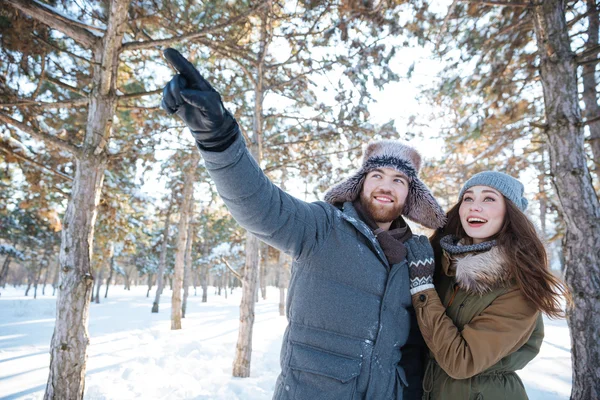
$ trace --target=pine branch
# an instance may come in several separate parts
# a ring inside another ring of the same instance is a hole
[[[583,65],[592,64],[600,62],[600,58],[593,58],[591,59],[590,59],[578,61],[577,62],[578,65]]]
[[[65,89],[82,96],[87,96],[90,95],[83,90],[76,87],[70,85],[55,78],[47,75],[45,80]]]
[[[79,157],[83,154],[80,148],[70,143],[48,133],[41,132],[19,121],[14,119],[8,115],[0,112],[0,120],[30,135],[35,138],[55,146],[72,154],[76,157]]]
[[[73,57],[86,62],[89,63],[94,64],[94,62],[93,61],[81,56],[75,54],[65,49],[63,49],[58,46],[47,41],[34,33],[32,33],[33,38],[40,43],[45,46],[60,52],[63,52]]]
[[[533,6],[533,3],[525,3],[505,1],[483,0],[458,0],[460,1],[489,6],[503,6],[521,8],[528,8]]]
[[[14,8],[35,19],[65,34],[86,48],[93,48],[100,38],[90,32],[89,29],[99,30],[99,28],[89,26],[76,21],[57,13],[52,9],[32,0],[4,0]]]
[[[33,165],[37,168],[51,173],[64,179],[72,181],[74,179],[67,175],[49,168],[40,163],[36,161],[26,157],[18,154],[10,147],[0,143],[0,150],[12,156],[25,162]]]
[[[159,106],[145,107],[145,106],[125,105],[117,105],[117,109],[122,110],[159,110],[162,108]]]
[[[121,51],[145,49],[155,47],[162,47],[200,38],[229,26],[233,25],[239,21],[248,17],[269,3],[268,1],[264,1],[251,8],[244,13],[239,15],[219,24],[210,26],[200,31],[186,34],[175,37],[164,39],[143,41],[129,42],[123,44]]]
[[[600,12],[600,8],[596,8],[598,9],[588,11],[573,18],[572,20],[568,21],[567,25],[569,28],[576,24],[579,21],[589,16],[596,15]]]
[[[586,119],[586,120],[582,122],[582,124],[583,126],[588,125],[592,123],[597,122],[599,119],[600,121],[600,116],[596,116],[596,117]]]
[[[27,107],[32,106],[41,108],[46,109],[52,109],[70,107],[74,107],[85,106],[89,102],[87,98],[82,98],[78,99],[68,100],[63,101],[49,102],[38,101],[24,100],[19,101],[15,103],[0,103],[0,107]]]
[[[224,257],[221,257],[221,259],[225,264],[226,266],[234,275],[240,282],[243,280],[242,276],[230,266],[230,265]]]
[[[142,97],[155,94],[159,94],[163,92],[162,88],[158,89],[156,89],[152,91],[141,92],[122,94],[124,95],[119,95],[118,98],[120,100],[126,99],[130,99]]]

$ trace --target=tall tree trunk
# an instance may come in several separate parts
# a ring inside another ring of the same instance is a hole
[[[546,133],[549,141],[550,165],[553,180],[563,213],[566,227],[566,234],[564,251],[566,264],[565,279],[573,294],[574,306],[567,310],[567,320],[571,331],[573,372],[571,399],[600,400],[600,347],[598,341],[600,330],[600,279],[600,254],[597,250],[600,246],[600,204],[592,184],[591,175],[587,167],[581,113],[579,106],[575,58],[571,50],[563,0],[545,0],[536,2],[533,7],[534,27],[539,51],[541,80],[544,94],[546,121]]]
[[[598,105],[598,94],[596,88],[597,84],[596,77],[596,68],[599,62],[588,62],[583,65],[582,79],[583,77],[583,99],[585,106],[585,116],[587,120],[592,120],[600,117],[600,108]],[[586,0],[588,14],[588,37],[585,46],[586,54],[586,58],[595,59],[600,52],[598,48],[599,38],[600,17],[597,11],[597,4],[596,0]],[[590,141],[592,152],[592,159],[594,163],[594,170],[599,183],[600,181],[600,120],[596,120],[588,124],[590,131]]]
[[[252,336],[254,319],[255,299],[257,295],[257,279],[259,263],[260,241],[248,232],[246,243],[246,260],[242,284],[242,298],[240,308],[240,320],[239,333],[236,348],[236,353],[233,364],[233,377],[249,377],[251,368]],[[251,139],[250,152],[260,166],[262,155],[263,113],[264,89],[264,65],[270,38],[268,33],[269,23],[268,10],[263,10],[260,15],[261,21],[260,46],[257,56],[255,84],[255,97],[253,121],[253,135]]]
[[[95,280],[96,282],[96,289],[94,298],[94,302],[97,304],[101,303],[100,302],[100,291],[102,284],[104,272],[104,262],[103,264],[100,269],[99,268],[98,274]]]
[[[546,216],[547,218],[547,202],[548,196],[546,190],[546,172],[545,151],[546,150],[542,149],[541,154],[542,159],[541,162],[540,171],[538,177],[538,188],[540,208],[539,213],[540,211],[540,227],[543,238],[545,240],[547,239]]]
[[[54,272],[53,283],[52,282],[53,289],[52,296],[56,296],[56,289],[58,288],[60,273],[60,254],[55,261],[55,268]]]
[[[93,287],[93,280],[91,269],[94,227],[107,159],[106,146],[110,138],[116,105],[116,82],[119,59],[129,2],[125,0],[111,0],[107,11],[108,17],[106,32],[102,38],[95,41],[92,50],[92,83],[88,106],[88,115],[84,140],[81,150],[75,157],[75,174],[72,185],[71,196],[64,216],[60,254],[60,283],[56,311],[56,322],[50,349],[50,370],[44,399],[83,399],[85,373],[87,360],[89,301]]]
[[[114,259],[115,257],[113,252],[111,259],[110,257],[110,269],[108,278],[106,280],[106,288],[104,298],[107,298],[108,291],[113,277],[114,271]]]
[[[46,255],[41,261],[39,265],[38,266],[34,282],[34,299],[38,298],[37,297],[37,291],[38,285],[41,279],[42,272],[44,268],[45,265],[47,265],[47,260]]]
[[[103,263],[100,268],[96,282],[96,292],[94,300],[96,304],[100,304],[100,291],[102,284],[105,270],[111,269],[111,264],[113,259],[114,253],[114,243],[109,243],[107,252]]]
[[[26,290],[24,294],[25,297],[27,297],[31,288],[33,280],[32,273],[33,272],[29,272],[27,275],[27,280],[28,284]]]
[[[193,279],[192,279],[194,290],[194,296],[197,296],[197,288],[199,280],[199,268],[195,269],[192,269],[192,273]]]
[[[244,274],[242,276],[242,298],[240,306],[240,323],[236,348],[236,353],[233,366],[233,377],[250,377],[252,345],[252,337],[254,318],[255,300],[257,284],[258,267],[260,242],[257,238],[249,233],[247,233],[246,250],[246,265]]]
[[[181,329],[182,301],[183,274],[185,253],[187,242],[187,231],[190,213],[190,204],[193,200],[193,188],[195,173],[199,159],[199,152],[194,149],[185,172],[183,194],[182,203],[180,207],[180,217],[178,225],[178,235],[175,259],[173,282],[173,289],[171,306],[171,329],[176,330]]]
[[[280,316],[285,316],[285,306],[286,300],[285,293],[289,283],[289,271],[286,264],[287,258],[285,253],[280,251],[279,253],[277,269],[278,269],[279,302],[279,312]]]
[[[268,257],[269,253],[268,250],[269,246],[265,243],[261,243],[261,259],[262,261],[260,265],[260,284],[261,296],[263,300],[267,300],[267,281],[268,261]]]
[[[205,303],[207,302],[208,282],[208,278],[209,270],[208,264],[207,264],[202,267],[203,269],[201,282],[202,286],[202,302]]]
[[[8,271],[10,263],[12,258],[11,255],[7,255],[3,263],[2,268],[0,271],[0,286],[5,287],[6,281],[8,275]]]
[[[162,293],[164,282],[164,274],[166,263],[166,259],[168,240],[169,236],[170,222],[174,198],[171,197],[167,211],[163,232],[163,236],[161,245],[161,249],[158,272],[157,273],[157,288],[154,302],[152,308],[151,313],[159,313],[159,307],[160,297]]]
[[[187,301],[189,294],[189,289],[192,271],[192,262],[191,253],[193,241],[194,234],[192,221],[193,219],[193,191],[192,194],[189,205],[189,219],[186,245],[185,251],[184,264],[183,292],[182,314],[182,318],[185,318],[185,316],[187,305]]]
[[[148,272],[147,275],[147,284],[148,288],[146,297],[149,298],[149,294],[152,288],[153,284],[153,274],[150,272]]]
[[[42,296],[46,295],[45,294],[45,288],[47,284],[47,280],[50,273],[50,265],[48,265],[45,271],[44,277],[42,283]]]
[[[228,297],[228,291],[227,293],[229,278],[229,269],[225,269],[224,274],[224,281],[223,285],[224,289],[224,296],[226,300]]]

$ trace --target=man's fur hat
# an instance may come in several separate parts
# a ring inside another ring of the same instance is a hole
[[[406,175],[409,180],[409,189],[402,213],[406,217],[426,227],[434,229],[443,227],[446,221],[446,216],[429,189],[418,177],[418,173],[421,166],[421,158],[418,152],[413,148],[397,141],[383,140],[369,143],[364,151],[362,165],[360,169],[347,179],[337,184],[328,190],[325,195],[325,201],[334,205],[338,205],[347,201],[354,201],[359,197],[366,174],[377,168],[392,168]]]

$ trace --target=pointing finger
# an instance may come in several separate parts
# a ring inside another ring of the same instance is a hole
[[[215,91],[213,87],[207,82],[193,65],[180,53],[176,49],[168,48],[163,51],[164,56],[168,63],[180,73],[186,80],[190,88],[206,91]]]

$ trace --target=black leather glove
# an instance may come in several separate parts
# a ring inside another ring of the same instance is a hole
[[[163,89],[163,98],[160,106],[170,114],[177,114],[189,128],[196,141],[199,148],[210,151],[222,151],[228,148],[240,133],[238,124],[232,115],[224,107],[219,93],[204,79],[196,68],[184,57],[178,51],[168,47],[163,53],[168,63],[179,72]]]

